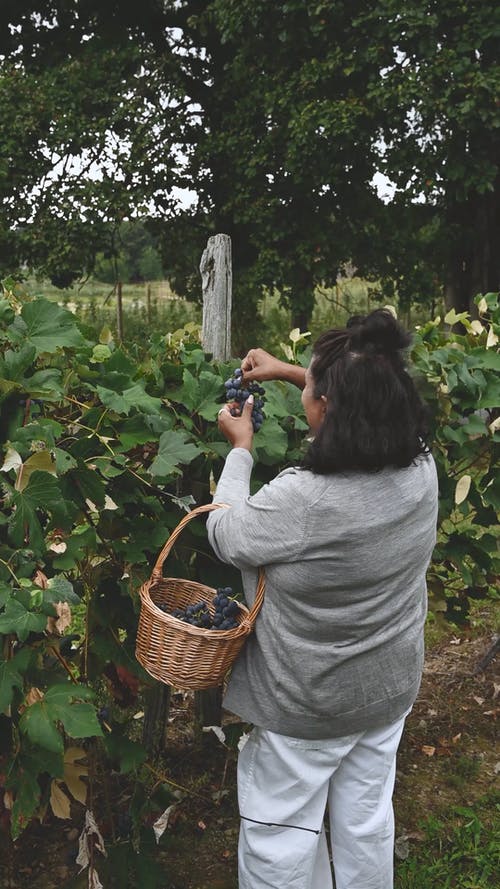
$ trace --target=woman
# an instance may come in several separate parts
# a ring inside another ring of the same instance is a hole
[[[241,822],[239,848],[239,889],[328,889],[333,885],[322,818],[328,805],[336,889],[392,889],[394,829],[392,806],[396,753],[406,717],[418,693],[423,662],[423,631],[426,612],[426,571],[435,541],[437,490],[435,467],[424,441],[424,410],[404,363],[403,351],[411,340],[388,310],[376,310],[364,318],[352,318],[346,329],[328,331],[317,340],[308,370],[283,363],[261,349],[251,350],[241,364],[245,380],[285,379],[303,388],[302,402],[313,438],[301,467],[286,470],[250,497],[252,430],[250,402],[238,419],[222,408],[218,425],[233,447],[226,460],[213,500],[232,506],[209,514],[209,540],[219,558],[241,569],[246,599],[251,603],[259,565],[265,568],[266,594],[256,627],[233,669],[223,705],[255,726],[238,762],[238,791]]]

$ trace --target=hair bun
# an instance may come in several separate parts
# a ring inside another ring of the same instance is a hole
[[[378,309],[365,316],[355,316],[348,321],[346,325],[349,331],[349,341],[350,351],[380,354],[386,354],[395,353],[408,347],[411,342],[411,337],[388,309]]]

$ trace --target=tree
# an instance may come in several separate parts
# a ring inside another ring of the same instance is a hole
[[[124,221],[118,231],[114,231],[110,234],[115,238],[113,252],[105,253],[101,252],[97,254],[94,271],[96,277],[102,281],[112,283],[118,281],[136,283],[162,279],[163,273],[160,255],[153,237],[146,227],[147,220],[140,220]]]
[[[468,2],[413,0],[402,5],[394,0],[384,0],[380,7],[384,20],[382,32],[394,48],[393,63],[384,70],[372,96],[373,100],[386,109],[380,134],[382,140],[381,167],[397,187],[396,204],[405,209],[415,200],[423,201],[430,210],[434,221],[433,251],[436,258],[435,266],[443,281],[446,305],[461,311],[473,308],[473,297],[478,293],[498,290],[500,285],[500,177],[500,105],[498,100],[500,81],[500,9],[498,5],[472,0]],[[378,29],[380,19],[370,10],[368,17]]]
[[[176,144],[175,79],[165,74],[169,64],[176,65],[165,49],[165,30],[160,5],[154,0],[145,0],[138,15],[133,8],[112,1],[102,4],[87,0],[69,4],[63,0],[28,2],[3,3],[0,12],[0,111],[4,125],[0,137],[0,266],[9,271],[23,264],[39,269],[62,287],[93,267],[96,253],[100,250],[117,253],[117,231],[123,219],[148,214],[151,200],[165,213],[176,203],[168,193],[176,182],[176,151],[165,151],[154,128],[159,117],[169,128],[170,144]],[[157,93],[152,82],[159,64],[169,92]],[[158,41],[162,42],[162,57],[158,58]]]
[[[161,244],[163,264],[179,292],[199,297],[199,259],[208,235],[220,230],[232,236],[236,298],[242,324],[251,323],[262,287],[278,288],[299,327],[307,326],[317,282],[333,283],[345,261],[353,262],[360,274],[380,282],[381,298],[395,286],[402,301],[435,300],[444,282],[449,302],[468,301],[478,289],[496,289],[499,269],[492,247],[498,232],[498,108],[493,104],[499,69],[495,67],[498,12],[488,3],[473,2],[458,10],[449,0],[443,5],[414,0],[401,11],[394,0],[364,0],[308,3],[301,0],[270,4],[264,0],[147,0],[139,7],[94,0],[40,0],[3,4],[2,52],[0,102],[10,126],[0,135],[0,185],[4,215],[0,262],[5,268],[15,256],[56,276],[74,277],[81,268],[91,269],[97,248],[117,254],[117,232],[123,220],[143,215]],[[396,197],[388,206],[379,199],[372,179],[382,169],[397,185]],[[178,201],[176,188],[194,189],[197,200],[187,209]],[[13,200],[12,182],[17,179],[21,202]]]

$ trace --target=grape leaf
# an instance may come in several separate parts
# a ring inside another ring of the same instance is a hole
[[[47,586],[44,592],[44,601],[52,603],[61,602],[67,602],[73,604],[79,604],[81,600],[79,596],[74,592],[73,585],[65,578],[61,576],[55,576],[48,579]]]
[[[40,786],[37,779],[38,775],[26,769],[18,768],[18,779],[15,785],[15,798],[12,810],[11,830],[12,838],[15,840],[25,828],[37,809],[40,799],[41,793]]]
[[[288,437],[286,433],[274,418],[267,418],[261,428],[254,438],[254,447],[261,462],[268,465],[272,465],[277,462],[281,461],[285,458],[288,446]]]
[[[197,413],[205,419],[215,422],[217,413],[221,406],[221,396],[223,396],[224,390],[219,377],[213,373],[206,371],[202,371],[197,379],[186,367],[183,373],[183,385],[171,395],[172,400],[187,405],[191,413]]]
[[[30,741],[36,745],[56,753],[62,752],[64,746],[62,736],[57,726],[60,721],[69,735],[76,738],[102,735],[102,730],[92,705],[75,699],[81,698],[88,699],[93,696],[92,690],[80,685],[77,686],[59,683],[49,688],[43,699],[27,707],[21,717],[19,725],[22,732],[28,735]]]
[[[118,413],[128,415],[131,409],[135,408],[143,413],[159,412],[163,403],[161,399],[148,394],[141,385],[137,383],[120,394],[111,390],[101,386],[97,386],[97,392],[103,405]]]
[[[105,746],[110,758],[118,761],[119,765],[119,769],[122,774],[128,773],[138,768],[147,758],[147,753],[142,745],[133,741],[126,737],[113,734],[109,734],[105,736]]]
[[[24,648],[8,661],[0,661],[0,712],[5,711],[12,701],[13,693],[14,688],[23,689],[23,674],[31,658],[32,653],[29,649]]]
[[[94,736],[102,736],[103,733],[94,708],[91,704],[75,702],[69,706],[59,709],[59,718],[63,724],[68,735],[73,738],[86,738]]]
[[[55,724],[56,720],[53,715],[51,708],[47,705],[45,699],[34,703],[26,708],[21,717],[19,723],[19,727],[22,733],[27,735],[30,741],[37,746],[44,748],[54,753],[62,753],[64,748],[63,738]]]
[[[31,546],[36,550],[40,551],[44,549],[44,540],[41,526],[36,513],[36,508],[41,508],[55,512],[62,516],[66,509],[61,493],[58,481],[47,472],[36,469],[32,474],[25,490],[16,492],[12,500],[15,510],[10,517],[10,534],[14,543],[21,547],[24,543],[27,532]]]
[[[20,602],[15,599],[11,599],[6,603],[5,610],[0,616],[0,633],[15,633],[20,641],[25,641],[30,632],[41,632],[45,629],[46,623],[46,616],[42,614],[38,614],[28,611]]]
[[[164,477],[173,474],[176,470],[179,464],[185,464],[189,463],[201,453],[199,448],[195,444],[188,442],[187,437],[183,432],[172,430],[167,430],[160,437],[158,454],[149,469],[150,475]]]
[[[7,379],[15,381],[20,381],[24,373],[31,365],[36,355],[36,350],[34,346],[29,344],[24,344],[19,351],[7,350],[4,355],[4,364],[3,373]]]
[[[124,449],[128,450],[139,444],[143,444],[149,441],[156,440],[160,434],[168,429],[172,428],[173,421],[170,415],[165,414],[161,416],[157,414],[150,415],[146,414],[136,414],[125,422],[119,432],[119,439]]]
[[[65,347],[77,347],[85,345],[85,341],[77,325],[74,315],[69,311],[46,299],[39,298],[29,303],[24,304],[21,313],[12,326],[17,333],[31,345],[35,347],[37,356],[44,352],[53,353]]]

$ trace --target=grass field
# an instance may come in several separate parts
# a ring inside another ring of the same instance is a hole
[[[176,330],[189,322],[202,323],[201,286],[200,282],[200,304],[177,297],[167,281],[156,281],[142,284],[122,284],[123,335],[124,341],[146,343],[152,331],[163,333]],[[76,313],[82,321],[98,333],[104,325],[117,334],[117,298],[114,286],[92,279],[63,291],[48,282],[29,279],[26,283],[29,292],[57,302]],[[312,341],[324,330],[330,327],[343,326],[350,315],[366,313],[383,304],[374,297],[374,286],[357,277],[340,280],[335,287],[317,287],[315,305],[309,325]],[[279,292],[265,294],[258,302],[257,313],[253,317],[251,330],[242,330],[239,321],[233,321],[233,354],[244,354],[247,348],[258,345],[282,357],[281,342],[287,342],[293,323],[291,312],[281,304]],[[409,312],[400,313],[396,304],[396,308],[404,324],[411,327],[428,319],[428,308],[415,307]],[[234,293],[232,303],[237,303],[237,293]]]

